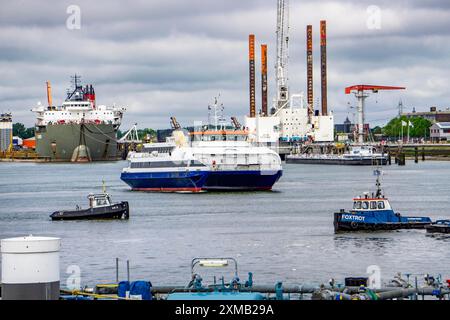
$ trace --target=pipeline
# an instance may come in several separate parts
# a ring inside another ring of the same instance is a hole
[[[450,294],[450,289],[444,288],[408,288],[386,287],[375,289],[362,289],[366,292],[361,292],[362,288],[358,287],[343,287],[321,286],[305,284],[303,285],[287,285],[282,287],[283,293],[290,294],[312,294],[315,299],[329,300],[333,300],[337,297],[342,300],[384,300],[409,297],[413,295],[432,296],[443,297]],[[221,287],[211,286],[199,289],[176,286],[156,286],[152,288],[152,294],[168,294],[176,292],[207,292],[220,291]],[[277,294],[277,289],[275,285],[257,285],[250,287],[240,287],[237,291],[244,292],[261,292],[269,294]],[[374,295],[369,294],[368,292],[374,293]]]

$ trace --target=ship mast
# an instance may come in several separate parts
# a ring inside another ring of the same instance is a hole
[[[374,170],[374,175],[377,177],[376,182],[376,189],[377,187],[375,198],[381,198],[382,196],[382,192],[381,188],[380,177],[382,173],[383,172],[379,169],[381,168],[376,168],[378,169]]]
[[[272,115],[279,109],[285,107],[288,103],[289,99],[288,76],[288,65],[289,53],[288,49],[289,39],[289,0],[278,0],[277,15],[277,50],[276,73],[277,95],[274,102],[274,107],[272,110]]]
[[[220,125],[220,130],[224,130],[224,120],[225,122],[223,111],[224,113],[224,106],[222,102],[220,105],[220,114],[218,114],[218,111],[220,94],[220,92],[218,96],[214,98],[214,104],[212,105],[208,105],[208,125],[210,125],[210,112],[212,108],[214,112],[213,120],[214,118],[214,130],[218,130],[218,129]]]

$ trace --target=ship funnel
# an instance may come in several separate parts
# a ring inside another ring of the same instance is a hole
[[[92,84],[90,85],[86,85],[85,94],[85,99],[91,102],[91,103],[94,109],[95,107],[95,102],[96,104],[95,93]]]
[[[48,106],[50,110],[52,106],[52,99],[51,86],[50,81],[48,81],[46,82],[47,86],[47,92]]]

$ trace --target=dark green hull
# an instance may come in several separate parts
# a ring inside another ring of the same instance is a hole
[[[117,144],[116,139],[117,127],[111,124],[54,124],[43,127],[38,127],[36,131],[36,152],[41,157],[46,157],[56,161],[99,161],[118,160]],[[85,145],[88,157],[84,157],[86,152],[82,152],[75,150],[81,145]]]

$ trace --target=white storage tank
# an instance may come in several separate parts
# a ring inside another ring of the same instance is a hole
[[[31,235],[30,236],[2,239],[0,244],[1,256],[1,266],[2,300],[55,300],[59,299],[60,289],[60,268],[59,263],[60,239],[52,237],[35,237]]]
[[[13,128],[12,117],[11,113],[3,113],[5,114],[0,114],[0,152],[4,152],[9,151],[10,148],[12,144]]]

